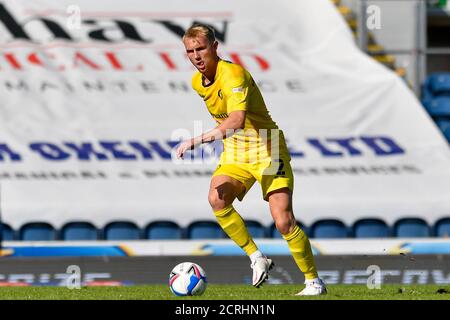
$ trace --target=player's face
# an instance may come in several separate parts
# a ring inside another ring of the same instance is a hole
[[[191,62],[197,69],[200,73],[208,75],[209,74],[215,73],[215,70],[217,62],[217,48],[218,44],[217,41],[210,43],[206,37],[207,36],[200,35],[194,38],[185,38],[184,43],[187,54]]]

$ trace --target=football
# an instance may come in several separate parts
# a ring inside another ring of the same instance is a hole
[[[204,270],[197,264],[192,262],[184,262],[175,266],[172,270],[169,277],[169,283],[170,289],[175,295],[180,296],[196,296],[201,295],[205,292],[207,285],[206,274]]]

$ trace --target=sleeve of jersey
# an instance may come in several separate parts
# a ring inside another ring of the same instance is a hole
[[[196,73],[195,72],[191,79],[191,85],[194,91],[196,91],[198,94],[198,78]]]
[[[239,72],[234,74],[230,74],[226,79],[223,87],[225,92],[224,94],[227,100],[227,112],[228,114],[234,111],[247,111],[248,103],[248,88],[249,90],[248,82],[245,77],[243,72]]]

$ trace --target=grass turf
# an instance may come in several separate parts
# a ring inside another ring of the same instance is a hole
[[[302,289],[302,285],[266,285],[260,289],[256,289],[249,285],[219,285],[209,284],[205,293],[199,297],[177,297],[173,295],[167,285],[148,285],[113,287],[84,287],[70,290],[64,287],[0,287],[0,300],[214,300],[218,299],[223,300],[311,300],[428,300],[450,300],[450,286],[440,285],[382,285],[380,289],[369,290],[365,285],[328,285],[328,295],[315,297],[297,297],[293,295]]]

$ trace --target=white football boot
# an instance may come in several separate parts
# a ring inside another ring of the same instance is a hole
[[[253,273],[252,284],[257,288],[259,288],[269,277],[268,272],[269,274],[269,270],[273,268],[274,264],[272,260],[264,256],[255,259],[251,264],[251,268],[253,269]]]
[[[305,281],[306,287],[300,292],[295,295],[297,296],[308,296],[323,295],[327,294],[327,291],[325,283],[319,278],[317,280],[309,281]]]

